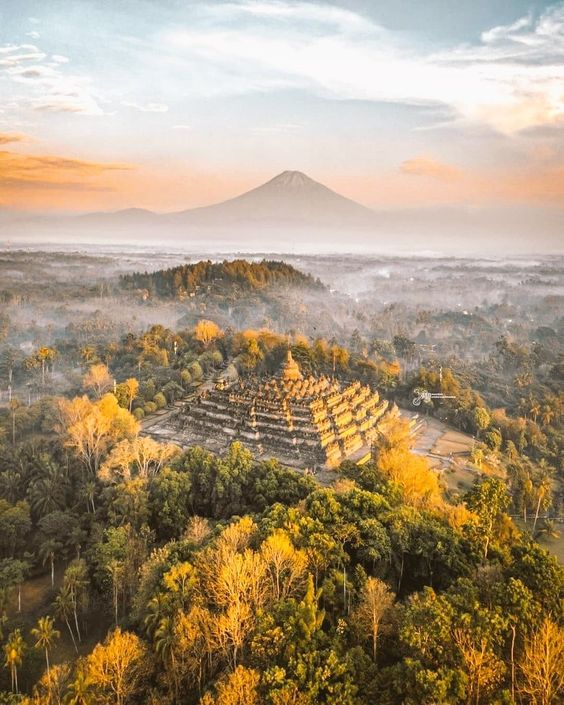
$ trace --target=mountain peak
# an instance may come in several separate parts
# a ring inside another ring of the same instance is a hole
[[[285,170],[273,178],[267,183],[283,186],[291,187],[295,188],[317,183],[312,180],[312,179],[302,172],[294,170]]]

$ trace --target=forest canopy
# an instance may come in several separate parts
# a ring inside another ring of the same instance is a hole
[[[121,277],[122,287],[147,290],[150,294],[165,298],[177,298],[197,291],[200,287],[207,286],[223,289],[235,284],[245,290],[258,290],[274,286],[289,286],[313,289],[323,289],[321,282],[282,261],[265,260],[254,262],[239,259],[231,261],[226,260],[222,262],[201,261],[194,264],[188,264],[149,273],[132,273]]]

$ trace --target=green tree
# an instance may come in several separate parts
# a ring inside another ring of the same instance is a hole
[[[30,561],[25,560],[9,558],[0,560],[0,589],[8,591],[17,586],[18,600],[18,612],[21,612],[21,587],[31,567]]]
[[[491,418],[486,408],[477,406],[474,410],[473,415],[473,420],[476,431],[477,437],[479,438],[482,431],[486,430],[490,426]]]
[[[67,587],[63,585],[60,590],[54,602],[54,609],[56,617],[64,622],[66,625],[72,640],[75,651],[78,655],[78,649],[75,636],[70,623],[70,619],[73,613],[73,600]]]
[[[78,615],[79,608],[87,603],[87,592],[89,583],[87,566],[85,561],[81,559],[75,559],[66,567],[63,583],[63,589],[68,592],[71,601],[74,620],[77,637],[79,642],[81,641],[81,633],[79,628]]]
[[[497,478],[487,478],[481,481],[476,482],[465,496],[465,501],[468,508],[477,514],[478,518],[477,530],[478,538],[482,544],[483,558],[487,559],[489,547],[495,536],[510,500],[505,483]]]
[[[7,500],[0,498],[0,554],[4,557],[14,557],[26,548],[28,536],[32,525],[29,506],[27,502],[23,501],[19,501],[14,504],[9,503]]]

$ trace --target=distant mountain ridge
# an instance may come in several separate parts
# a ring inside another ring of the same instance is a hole
[[[561,252],[563,207],[546,209],[539,206],[509,204],[498,206],[454,204],[444,206],[428,203],[414,207],[370,209],[334,191],[299,171],[286,170],[261,185],[235,197],[212,205],[169,213],[158,213],[141,208],[130,208],[114,212],[97,212],[80,215],[30,215],[0,209],[0,243],[31,242],[143,245],[158,245],[196,249],[201,253],[218,251],[229,252],[247,250],[265,252],[282,252],[298,250],[330,251],[351,249],[393,253],[438,252],[461,254],[492,253],[538,253],[536,233],[544,232],[545,245],[540,251]]]
[[[310,227],[327,227],[368,225],[374,217],[373,211],[335,192],[301,172],[287,170],[262,185],[228,200],[207,206],[160,214],[143,208],[131,208],[110,212],[93,212],[80,215],[56,216],[43,215],[31,218],[17,217],[19,223],[40,224],[44,227],[51,225],[61,229],[70,226],[76,229],[111,228],[121,231],[129,227],[145,229],[163,225],[174,228],[203,228],[212,227],[226,229],[236,226],[295,225]],[[0,219],[0,230],[3,223]]]

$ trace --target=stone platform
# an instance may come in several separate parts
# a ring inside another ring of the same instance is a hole
[[[380,398],[378,393],[357,381],[346,385],[326,376],[303,376],[289,350],[281,373],[267,380],[261,379],[240,380],[230,383],[222,380],[212,388],[202,392],[196,400],[187,403],[167,416],[161,423],[152,424],[147,433],[156,438],[176,443],[182,446],[200,445],[216,452],[222,452],[234,441],[241,441],[258,458],[275,457],[285,464],[300,468],[318,469],[335,467],[345,459],[365,459],[380,428],[399,413],[397,407]]]

